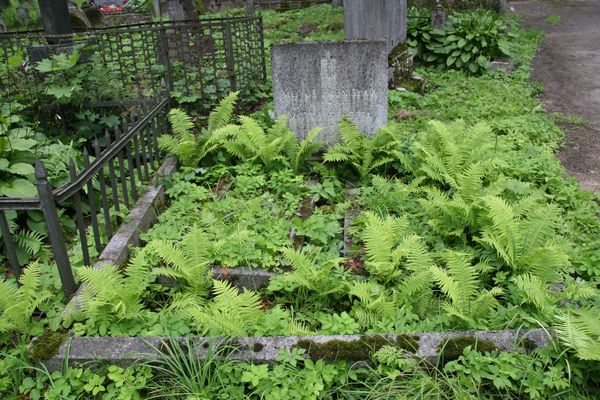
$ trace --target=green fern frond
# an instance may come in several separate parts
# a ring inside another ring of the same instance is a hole
[[[346,150],[343,145],[338,144],[330,148],[325,154],[323,159],[328,162],[344,162],[350,160],[351,156]]]
[[[587,308],[583,308],[576,310],[562,311],[558,313],[555,327],[555,331],[562,343],[566,346],[574,350],[579,358],[583,360],[600,361],[600,314],[597,309]]]
[[[351,165],[362,179],[366,178],[370,173],[376,169],[388,164],[397,159],[398,149],[398,144],[393,135],[388,129],[382,129],[375,133],[373,137],[369,138],[362,134],[355,124],[351,122],[348,118],[344,118],[338,125],[338,130],[340,134],[340,143],[330,148],[324,155],[324,160],[330,162],[346,162]]]
[[[44,244],[45,236],[37,232],[29,230],[21,230],[12,235],[14,241],[17,246],[25,251],[32,256],[36,256],[47,246]]]
[[[353,305],[352,314],[363,327],[371,326],[378,321],[385,317],[393,315],[397,307],[392,298],[386,292],[384,287],[373,282],[367,281],[354,282],[349,289],[348,294],[356,298]]]
[[[26,335],[32,334],[34,322],[32,318],[33,311],[50,298],[51,294],[48,290],[43,289],[41,281],[41,270],[38,263],[32,263],[23,269],[20,279],[21,287],[17,287],[15,283],[2,280],[0,280],[0,333],[14,331]]]
[[[547,284],[537,277],[531,274],[522,274],[524,275],[514,276],[512,280],[517,287],[522,291],[526,301],[535,305],[538,309],[543,310],[547,308],[550,304],[549,297],[549,292]]]
[[[239,94],[239,92],[232,92],[221,100],[219,104],[210,114],[208,120],[208,133],[213,132],[229,123],[230,123],[235,107]]]
[[[202,335],[221,336],[238,336],[250,333],[249,327],[250,327],[263,317],[260,297],[257,293],[250,291],[246,291],[241,293],[228,282],[226,281],[213,280],[213,299],[203,305],[194,305],[185,309],[196,327]]]
[[[497,297],[504,293],[501,288],[495,287],[489,290],[483,290],[476,267],[471,264],[471,255],[448,251],[443,254],[443,258],[446,264],[445,269],[433,265],[430,270],[436,283],[444,294],[451,300],[443,304],[443,307],[446,312],[457,317],[471,327],[475,327],[476,321],[485,317],[491,313],[499,304]]]
[[[341,141],[350,152],[354,152],[364,147],[365,136],[358,128],[348,117],[344,117],[338,124],[338,129],[340,136]]]
[[[192,121],[190,116],[183,110],[176,108],[169,110],[168,117],[169,121],[171,124],[172,129],[176,136],[180,137],[184,137],[190,135],[194,125]]]

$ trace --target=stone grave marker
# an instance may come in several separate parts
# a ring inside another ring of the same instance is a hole
[[[339,136],[337,126],[342,117],[348,116],[362,132],[369,136],[387,124],[388,111],[387,56],[387,46],[385,40],[373,41],[313,42],[272,46],[272,70],[275,113],[277,117],[287,113],[290,127],[300,139],[304,139],[311,130],[317,126],[324,128],[318,138],[329,145],[337,143]]]
[[[155,13],[157,13],[157,17],[166,18],[172,21],[190,20],[194,20],[198,19],[198,14],[194,0],[159,0],[153,4],[155,4]]]
[[[399,44],[404,43],[406,39],[407,25],[407,0],[344,0],[344,24],[345,36],[346,40],[363,39],[373,40],[386,39],[388,54]]]

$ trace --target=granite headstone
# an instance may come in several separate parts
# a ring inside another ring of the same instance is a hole
[[[344,24],[345,36],[346,40],[363,39],[373,40],[386,39],[388,54],[399,44],[404,43],[406,39],[407,29],[407,0],[344,0]]]
[[[305,138],[310,131],[317,126],[324,129],[318,138],[330,145],[338,142],[339,135],[337,127],[340,120],[346,116],[357,125],[360,130],[369,136],[387,124],[388,111],[387,58],[387,46],[385,40],[377,41],[355,41],[285,44],[272,47],[272,70],[275,111],[276,116],[288,115],[290,128],[295,132],[299,139]]]

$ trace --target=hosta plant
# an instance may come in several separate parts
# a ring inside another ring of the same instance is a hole
[[[480,73],[488,69],[492,60],[498,58],[506,58],[511,56],[509,40],[512,35],[498,14],[491,11],[478,10],[469,12],[455,14],[450,17],[446,25],[440,28],[432,28],[419,20],[410,24],[408,44],[413,50],[418,60],[428,65],[444,68],[464,70],[474,74]]]

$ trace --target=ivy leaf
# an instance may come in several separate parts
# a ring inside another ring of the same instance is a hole
[[[58,99],[65,98],[70,98],[72,95],[75,88],[75,86],[71,87],[59,86],[51,86],[46,89],[46,93],[55,97]]]
[[[43,73],[47,73],[53,71],[54,65],[52,59],[44,59],[39,62],[35,68],[35,69]]]
[[[9,162],[8,160],[4,158],[0,158],[0,170],[4,170],[3,171],[7,170],[9,166]]]
[[[22,52],[17,52],[19,53],[14,54],[8,58],[8,67],[11,69],[17,68],[22,65],[23,59]]]

